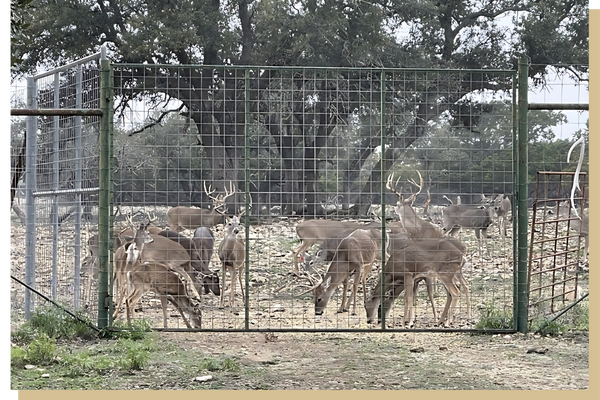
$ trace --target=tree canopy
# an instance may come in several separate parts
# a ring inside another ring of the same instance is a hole
[[[543,84],[550,64],[577,79],[587,73],[588,45],[588,2],[583,0],[418,0],[235,0],[38,0],[33,8],[13,7],[13,24],[28,19],[12,31],[13,77],[29,74],[38,69],[61,65],[96,52],[105,44],[112,62],[145,64],[141,67],[131,67],[131,73],[143,75],[155,64],[220,66],[215,72],[199,69],[186,80],[178,80],[177,94],[169,90],[168,82],[180,74],[174,70],[160,71],[164,84],[155,84],[153,91],[166,95],[154,99],[168,105],[166,98],[180,101],[179,114],[195,123],[199,143],[204,146],[203,156],[213,161],[210,167],[214,179],[223,181],[240,178],[240,147],[243,143],[245,115],[240,112],[244,99],[234,91],[227,78],[237,76],[231,65],[266,66],[428,68],[459,69],[516,69],[517,57],[528,56],[532,64],[530,75],[536,84]],[[342,101],[339,92],[362,93],[365,84],[373,94],[386,89],[386,107],[390,107],[384,158],[388,171],[403,153],[420,140],[435,140],[434,127],[458,135],[457,140],[467,143],[474,138],[459,132],[479,132],[477,127],[490,105],[480,104],[476,96],[484,91],[510,91],[510,80],[486,75],[455,76],[443,82],[439,81],[409,87],[393,77],[384,83],[370,77],[351,78],[348,74],[338,73],[335,77],[321,76],[310,83],[290,78],[292,96],[286,106],[276,110],[265,105],[271,103],[255,98],[253,105],[261,116],[252,122],[258,129],[269,133],[272,146],[279,152],[283,171],[293,171],[294,149],[301,145],[305,161],[302,172],[278,179],[291,185],[298,181],[307,197],[294,204],[292,199],[286,199],[290,212],[305,202],[314,205],[321,169],[327,167],[318,161],[325,145],[343,130],[357,135],[350,158],[356,161],[346,167],[354,180],[369,156],[381,148],[373,128],[368,132],[353,131],[352,121],[356,119],[371,120],[384,111],[372,106],[364,107],[361,99],[350,96]],[[487,146],[506,145],[508,124],[501,129],[482,133],[478,140]],[[252,78],[253,88],[276,88],[281,77],[269,69]],[[120,106],[147,95],[147,88],[125,94]],[[375,165],[368,183],[363,181],[365,193],[381,178]],[[128,79],[127,85],[142,85],[141,79]],[[295,131],[293,135],[282,121],[287,118]],[[116,86],[122,87],[126,78],[117,78]],[[26,4],[24,0],[13,0],[13,4]]]

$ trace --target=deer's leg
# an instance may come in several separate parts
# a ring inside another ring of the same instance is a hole
[[[238,278],[240,286],[242,297],[244,303],[245,305],[245,298],[244,287],[242,283],[242,271],[243,265],[242,263],[242,267],[238,272]]]
[[[349,275],[346,275],[346,276],[343,281],[343,294],[342,299],[338,313],[342,313],[348,310],[350,298],[347,296],[347,292],[349,280]],[[339,273],[341,272],[336,272]]]
[[[467,318],[470,320],[472,317],[471,303],[469,286],[461,270],[456,273],[457,276],[461,286],[460,291],[464,290],[466,298],[467,308]]]
[[[490,256],[490,252],[489,249],[487,232],[487,228],[482,228],[482,239],[484,244],[486,248],[486,252],[489,259]]]
[[[433,316],[434,320],[437,320],[437,313],[434,300],[434,287],[433,282],[434,284],[434,278],[432,277],[427,277],[423,279],[425,279],[428,295],[432,308]]]
[[[414,297],[414,278],[412,274],[413,273],[405,272],[404,275],[405,302],[404,313],[404,321],[409,324],[409,328],[413,326],[412,316],[413,308],[412,306]]]
[[[237,268],[234,266],[231,270],[231,279],[230,292],[230,296],[229,303],[230,307],[234,307],[235,303],[235,289],[237,282],[236,283]]]
[[[447,290],[447,299],[445,307],[442,315],[440,319],[439,324],[444,323],[444,319],[447,317],[446,323],[443,326],[447,327],[452,323],[453,317],[453,312],[456,305],[460,296],[460,292],[454,283],[454,274],[443,272],[438,275],[438,276],[445,286]]]
[[[358,266],[355,270],[355,276],[354,280],[352,296],[353,306],[353,314],[351,315],[356,315],[356,300],[357,296],[358,286],[359,283],[362,278],[362,266]]]
[[[133,305],[134,306],[139,300],[143,295],[143,290],[139,290],[136,286],[127,297],[125,300],[125,304],[127,317],[127,321],[130,326],[131,322],[131,319],[133,315],[134,309]]]
[[[363,304],[366,304],[366,294],[367,290],[366,283],[367,277],[369,273],[372,269],[372,264],[374,263],[371,263],[362,269],[361,276],[361,280],[363,291]]]
[[[225,263],[223,263],[222,266],[222,284],[220,296],[220,307],[224,307],[224,296],[226,281],[226,271],[227,269]]]
[[[163,313],[163,323],[165,330],[168,326],[167,317],[167,296],[163,293],[161,294],[159,294],[160,302],[161,300],[161,305]]]

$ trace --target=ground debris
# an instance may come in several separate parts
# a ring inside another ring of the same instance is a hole
[[[547,348],[539,348],[535,347],[533,348],[529,348],[527,351],[528,355],[530,353],[545,354],[547,353],[549,349]]]

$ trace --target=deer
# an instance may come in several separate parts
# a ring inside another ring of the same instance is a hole
[[[192,239],[184,236],[176,232],[168,230],[159,231],[159,235],[165,237],[178,243],[188,252],[191,262],[192,267],[202,279],[205,294],[209,294],[211,292],[216,295],[220,295],[219,279],[217,273],[208,268],[208,264],[202,257],[196,245],[196,242]]]
[[[350,298],[347,297],[347,288],[350,275],[354,273],[355,277],[352,294],[353,304],[353,314],[356,314],[356,297],[359,280],[363,279],[363,288],[366,281],[366,275],[371,271],[371,267],[375,259],[377,249],[377,245],[373,239],[370,231],[361,229],[356,229],[347,236],[341,239],[334,251],[330,266],[321,280],[307,291],[303,292],[302,294],[315,290],[315,315],[322,315],[332,294],[336,290],[340,283],[343,283],[343,298],[338,312],[343,312],[348,311],[349,307]]]
[[[127,281],[128,293],[124,301],[127,313],[127,320],[130,325],[133,312],[133,304],[137,303],[143,295],[150,291],[154,292],[159,296],[163,312],[163,318],[164,328],[167,328],[167,301],[170,301],[178,310],[188,328],[201,328],[201,312],[192,306],[190,293],[189,294],[183,277],[166,265],[159,263],[143,263],[127,272]],[[128,248],[129,251],[135,250],[136,245],[133,242]],[[186,317],[184,311],[188,313],[191,324]]]
[[[460,249],[455,246],[449,238],[431,238],[412,242],[404,243],[404,247],[393,247],[392,253],[385,266],[384,274],[385,286],[391,291],[391,295],[385,301],[382,308],[382,312],[387,317],[395,299],[400,293],[405,292],[404,306],[404,321],[402,325],[408,323],[411,328],[414,323],[413,302],[415,284],[418,279],[430,279],[437,278],[442,281],[447,291],[447,300],[444,310],[438,323],[443,324],[447,327],[453,322],[453,314],[460,296],[460,291],[455,282],[459,282],[466,292],[468,318],[471,319],[470,295],[467,282],[462,273],[462,269],[465,259]],[[365,306],[368,323],[376,323],[377,308],[381,301],[381,276]]]
[[[492,201],[492,209],[494,213],[498,220],[499,233],[503,239],[507,237],[507,223],[509,220],[508,215],[511,211],[512,208],[510,200],[505,194],[498,194]]]
[[[327,238],[332,237],[342,238],[348,235],[358,229],[381,229],[381,222],[371,222],[367,224],[363,224],[351,221],[311,220],[305,220],[296,225],[296,233],[300,240],[300,246],[292,251],[293,271],[298,273],[298,260],[299,256],[303,259],[308,249],[315,244],[322,244]],[[403,229],[401,223],[398,222],[394,223],[389,223],[388,226],[394,231]]]
[[[557,203],[557,214],[559,218],[567,220],[570,229],[574,231],[578,232],[579,236],[585,240],[584,251],[584,264],[589,261],[589,215],[582,215],[580,218],[576,217],[573,209],[569,200],[565,200]]]
[[[213,253],[215,240],[214,235],[211,229],[207,227],[200,227],[195,230],[192,238],[198,250],[201,261],[205,265],[201,268],[208,269]]]
[[[213,201],[213,206],[211,210],[199,208],[195,208],[180,206],[170,208],[167,212],[168,225],[170,230],[180,232],[186,229],[195,229],[202,226],[211,227],[223,222],[225,214],[222,209],[226,203],[226,199],[235,194],[236,190],[232,182],[230,180],[230,187],[228,191],[225,187],[225,193],[213,196],[214,191],[211,186],[207,189],[205,181],[203,185],[205,193]]]
[[[240,219],[246,211],[242,210],[238,216],[227,217],[226,233],[218,248],[217,253],[222,265],[223,287],[221,293],[220,306],[224,307],[225,278],[227,269],[229,270],[231,278],[229,301],[228,303],[230,307],[234,307],[235,301],[235,296],[236,276],[238,277],[242,294],[242,298],[244,298],[244,290],[242,282],[242,272],[244,268],[245,254],[245,243],[243,239],[238,236],[239,231]]]
[[[113,283],[115,288],[115,292],[119,294],[117,297],[118,305],[115,309],[113,320],[118,315],[118,311],[126,294],[126,289],[125,280],[127,271],[132,269],[138,260],[140,255],[146,244],[152,243],[155,240],[150,236],[149,225],[157,218],[148,216],[148,222],[139,224],[137,229],[132,220],[132,216],[129,215],[126,217],[129,228],[127,228],[133,236],[123,239],[119,236],[114,236],[115,243],[124,243],[116,249],[114,258],[113,279]]]
[[[403,201],[402,193],[397,190],[397,186],[400,178],[394,183],[394,173],[389,176],[386,184],[386,188],[399,197],[396,208],[396,212],[399,216],[401,222],[409,237],[418,239],[429,238],[439,238],[443,236],[443,234],[438,226],[419,217],[412,206],[416,198],[422,190],[423,184],[423,179],[418,170],[417,172],[420,178],[420,184],[416,184],[413,180],[409,180],[410,183],[418,187],[419,191],[413,194]]]
[[[492,213],[488,206],[479,207],[481,206],[458,204],[454,204],[446,207],[443,211],[442,217],[443,219],[443,229],[451,236],[455,234],[461,227],[474,229],[476,237],[478,241],[478,246],[480,258],[482,257],[482,242],[485,243],[487,253],[489,257],[489,250],[487,242],[487,230],[492,222]]]

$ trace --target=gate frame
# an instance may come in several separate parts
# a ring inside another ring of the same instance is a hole
[[[157,331],[180,332],[402,332],[451,332],[504,333],[527,332],[528,282],[528,273],[527,256],[528,252],[527,217],[527,155],[528,147],[527,120],[528,70],[529,58],[520,58],[518,71],[492,69],[483,71],[512,74],[513,78],[513,177],[513,187],[514,197],[519,200],[518,205],[513,203],[513,214],[520,218],[513,218],[513,232],[518,232],[518,236],[513,234],[513,258],[517,267],[513,272],[514,279],[513,288],[513,327],[509,329],[461,329],[457,328],[399,329],[385,327],[385,316],[382,315],[382,327],[377,329],[355,329],[351,328],[325,329],[301,328],[262,328],[250,329],[248,300],[249,292],[249,218],[245,223],[245,255],[245,304],[244,329],[207,328],[190,329],[184,328],[152,328]],[[109,198],[104,200],[99,209],[103,213],[99,220],[99,250],[103,252],[100,258],[100,271],[113,269],[109,261],[112,257],[110,235],[113,219],[112,194],[112,174],[110,169],[105,177],[111,177],[104,187],[101,178],[100,193],[109,194]],[[244,177],[248,180],[248,116],[250,112],[249,77],[248,68],[273,68],[275,67],[248,66],[227,66],[235,69],[245,68],[245,102],[244,111],[246,115],[244,131],[245,137],[245,152]],[[107,279],[101,282],[99,277],[98,285],[99,295],[99,319],[101,309],[108,311],[113,309],[111,282]],[[112,117],[106,123],[109,131],[103,137],[108,143],[100,142],[109,153],[107,164],[113,161],[112,152]],[[386,182],[381,181],[382,229],[383,248],[385,248],[385,188]],[[382,109],[380,123],[382,128],[380,132],[382,143],[385,136],[385,110],[383,106],[385,99],[385,86],[381,85],[380,98]],[[111,64],[105,63],[102,76],[114,77],[114,67],[138,65],[130,63],[119,63]],[[102,322],[112,326],[112,311],[108,316],[102,315]],[[246,214],[249,210],[249,192],[246,184],[245,203]],[[392,68],[380,68],[382,82],[385,82],[385,74]],[[223,68],[223,66],[197,65],[202,68]],[[413,71],[425,71],[433,69],[404,68]],[[115,94],[112,84],[105,93]],[[385,173],[385,165],[381,163],[381,173]],[[439,70],[465,72],[470,70]],[[112,114],[112,107],[105,111]],[[383,264],[380,273],[385,273]],[[196,67],[196,65],[183,65],[190,67]],[[169,66],[160,64],[152,66]],[[114,101],[111,96],[110,105]],[[105,232],[102,240],[101,232]],[[100,300],[103,295],[105,301]]]

